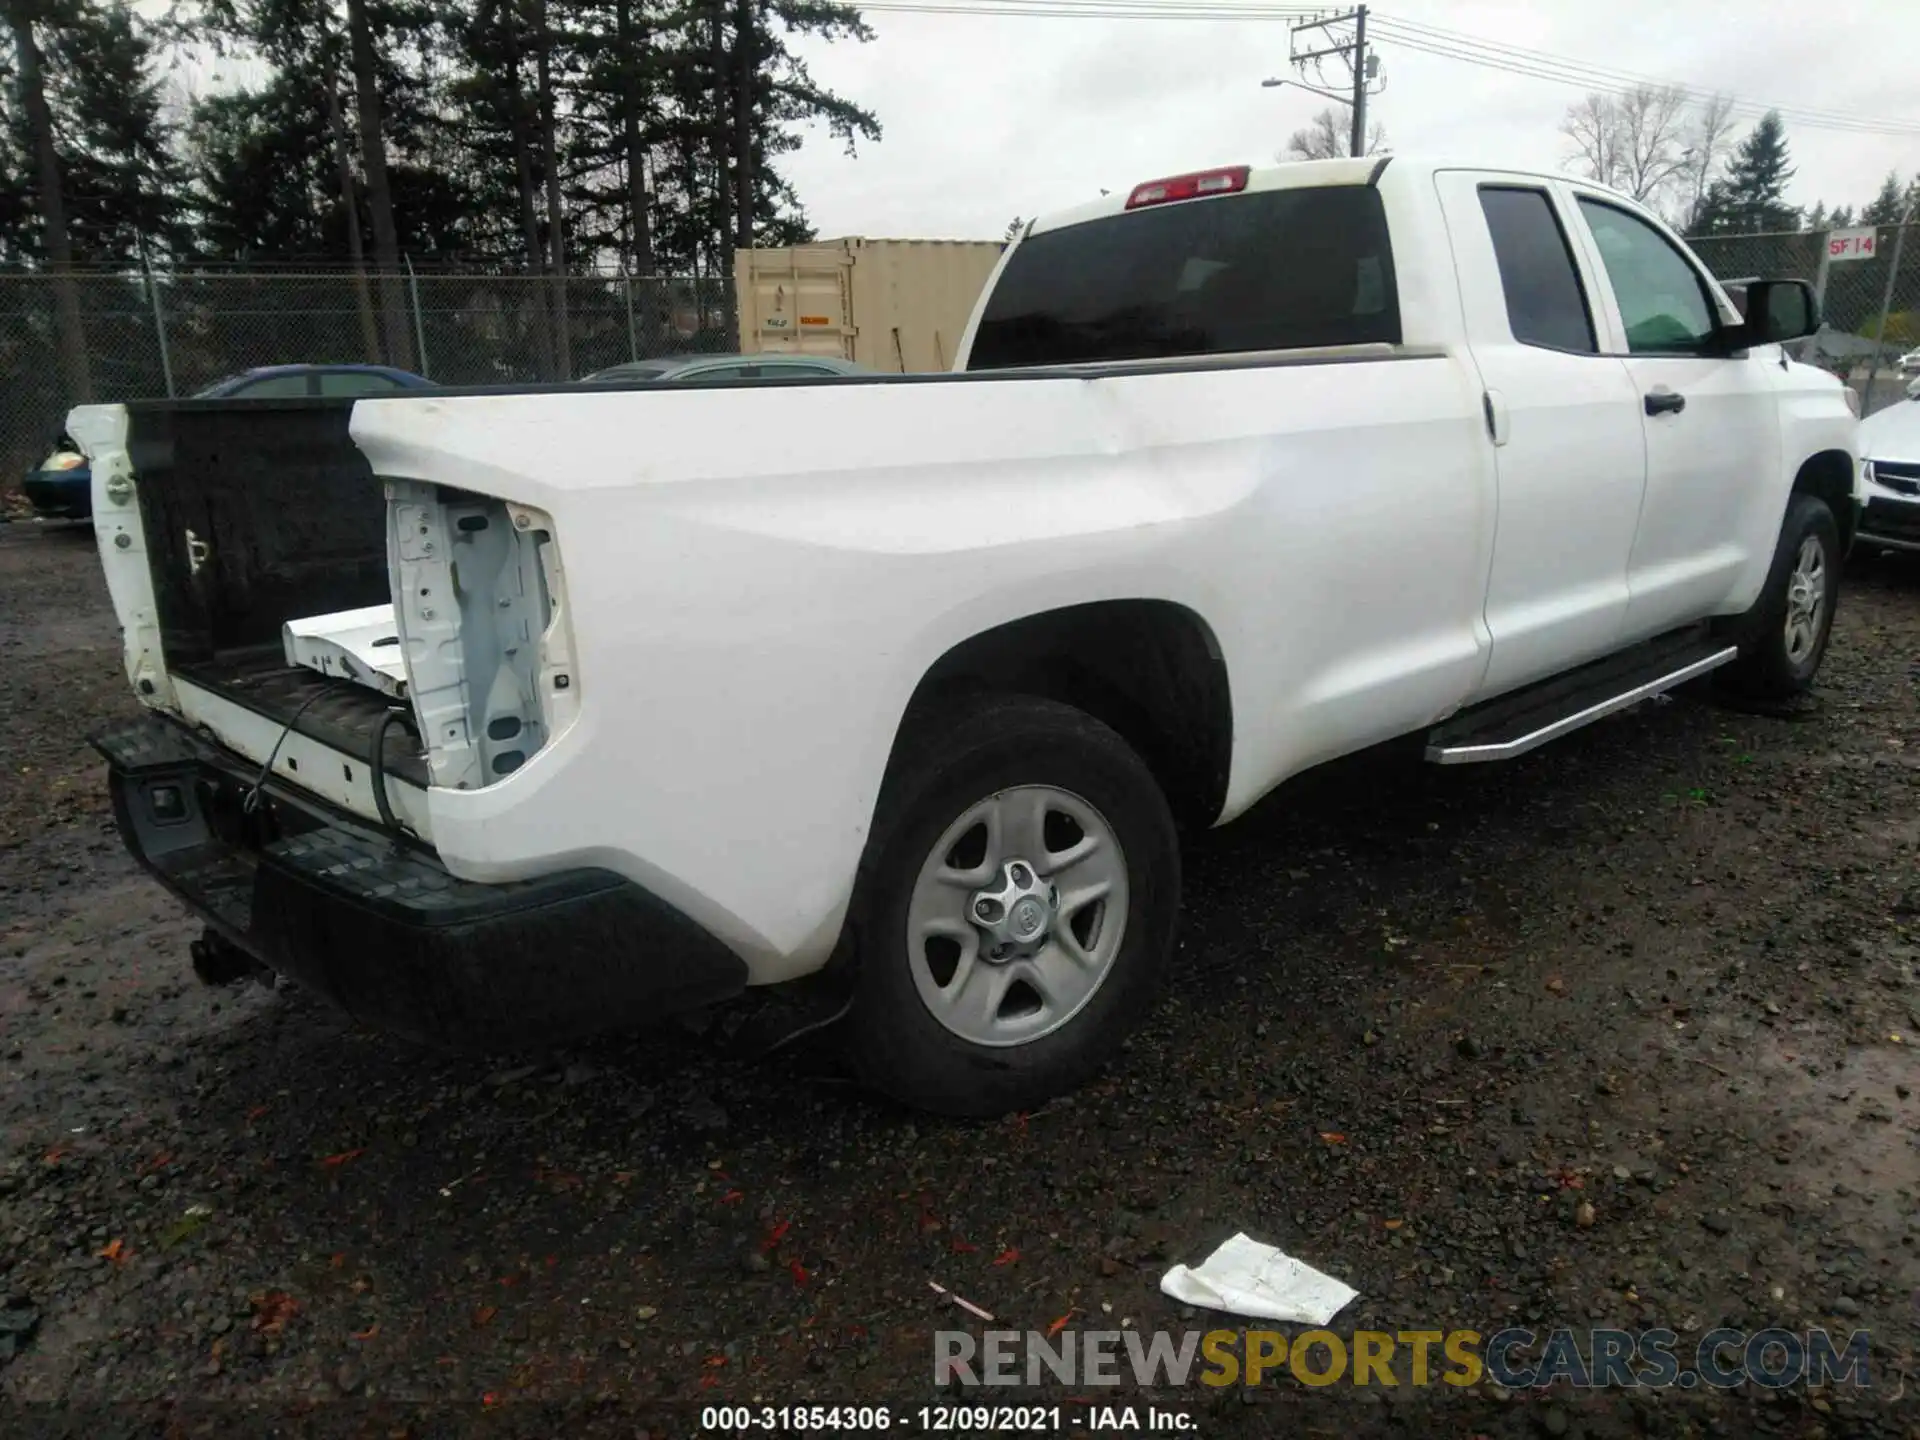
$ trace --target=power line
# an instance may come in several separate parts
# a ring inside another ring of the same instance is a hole
[[[1388,34],[1382,37],[1406,48],[1443,58],[1452,59],[1515,75],[1553,82],[1618,97],[1629,94],[1638,87],[1576,71],[1512,63],[1503,59],[1427,43],[1409,41],[1403,36]],[[1750,118],[1778,109],[1783,119],[1804,127],[1854,133],[1905,135],[1920,134],[1920,122],[1887,119],[1839,117],[1782,108],[1770,104],[1727,96],[1730,112]],[[1701,104],[1714,98],[1714,93],[1692,87],[1674,86],[1689,100]]]
[[[1189,4],[1182,0],[845,0],[849,8],[880,13],[915,13],[1062,18],[1128,19],[1237,22],[1298,19],[1324,12],[1307,6],[1241,5],[1226,3]]]
[[[1381,37],[1409,49],[1509,73],[1621,96],[1645,85],[1675,89],[1697,104],[1716,98],[1716,92],[1697,87],[1658,80],[1557,59],[1531,60],[1491,51],[1478,41],[1441,41],[1405,33],[1399,23],[1381,19],[1375,26]],[[1798,125],[1858,133],[1920,134],[1920,121],[1886,118],[1755,101],[1727,95],[1732,112],[1754,118],[1773,109]]]
[[[1717,92],[1634,71],[1576,60],[1546,52],[1494,41],[1428,24],[1387,17],[1376,17],[1376,29],[1399,31],[1406,40],[1418,39],[1489,53],[1522,62],[1531,62],[1633,86],[1647,85],[1681,90],[1699,98]],[[1735,96],[1737,108],[1751,108],[1762,113],[1770,109],[1806,117],[1819,117],[1852,122],[1881,123],[1880,117],[1830,108],[1740,100]],[[1920,123],[1895,119],[1889,123],[1903,125]]]
[[[1645,85],[1676,89],[1696,104],[1721,97],[1722,92],[1510,45],[1438,27],[1375,14],[1370,17],[1379,37],[1414,51],[1511,74],[1620,96]],[[1213,0],[863,0],[848,0],[858,9],[875,12],[1054,18],[1232,22],[1281,21],[1326,14],[1326,9]],[[1772,103],[1725,95],[1733,113],[1752,118],[1773,110],[1799,126],[1846,132],[1901,135],[1920,134],[1920,121],[1876,116],[1824,108]]]
[[[1350,96],[1343,98],[1350,108],[1349,156],[1360,156],[1367,153],[1367,102],[1370,84],[1377,72],[1377,58],[1371,57],[1367,34],[1368,6],[1360,3],[1350,12],[1321,17],[1293,26],[1289,34],[1292,45],[1290,58],[1297,72],[1312,64],[1316,78],[1320,78],[1319,61],[1330,54],[1340,56],[1349,66]],[[1295,38],[1306,32],[1317,32],[1313,50],[1301,51]],[[1336,32],[1333,27],[1351,23],[1351,33]]]

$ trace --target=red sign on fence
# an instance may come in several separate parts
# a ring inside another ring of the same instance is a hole
[[[1874,255],[1877,231],[1875,227],[1860,228],[1829,231],[1827,243],[1827,253],[1831,261],[1871,259]]]

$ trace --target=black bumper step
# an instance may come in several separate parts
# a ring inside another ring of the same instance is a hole
[[[1595,721],[1707,673],[1737,658],[1738,648],[1708,634],[1705,625],[1666,635],[1463,711],[1429,732],[1425,754],[1430,762],[1447,765],[1484,762],[1514,758]]]
[[[171,721],[149,716],[92,737],[107,761],[117,822],[134,858],[224,938],[272,970],[301,983],[371,1025],[422,1040],[465,1048],[508,1049],[628,1028],[737,994],[748,979],[745,963],[674,908],[620,875],[601,869],[579,869],[494,885],[452,876],[434,854],[332,811],[273,777],[253,796],[259,772],[238,757]]]

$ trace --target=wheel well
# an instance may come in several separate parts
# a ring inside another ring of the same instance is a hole
[[[1830,450],[1817,453],[1804,461],[1797,474],[1792,489],[1794,493],[1807,493],[1823,500],[1831,511],[1840,532],[1842,554],[1850,547],[1854,525],[1854,462],[1844,451]]]
[[[1074,706],[1107,724],[1133,746],[1158,779],[1174,813],[1184,823],[1210,825],[1224,804],[1231,756],[1232,714],[1225,664],[1212,630],[1191,609],[1166,601],[1124,600],[1091,603],[1032,615],[971,637],[942,655],[917,686],[909,711],[958,690],[985,689],[1034,695]]]

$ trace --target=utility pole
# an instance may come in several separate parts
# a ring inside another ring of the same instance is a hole
[[[1366,148],[1367,57],[1366,30],[1367,7],[1360,4],[1355,11],[1352,118],[1350,156],[1363,156]]]
[[[1352,22],[1353,28],[1350,39],[1333,39],[1320,48],[1303,52],[1296,50],[1289,56],[1296,69],[1304,72],[1306,65],[1313,65],[1317,78],[1325,79],[1320,62],[1331,56],[1340,56],[1350,68],[1350,92],[1345,94],[1292,80],[1270,79],[1261,82],[1267,88],[1288,84],[1351,106],[1350,155],[1358,156],[1367,152],[1367,104],[1370,84],[1378,75],[1378,57],[1370,52],[1367,39],[1367,6],[1362,4],[1350,11],[1315,18],[1292,27],[1291,35]]]

